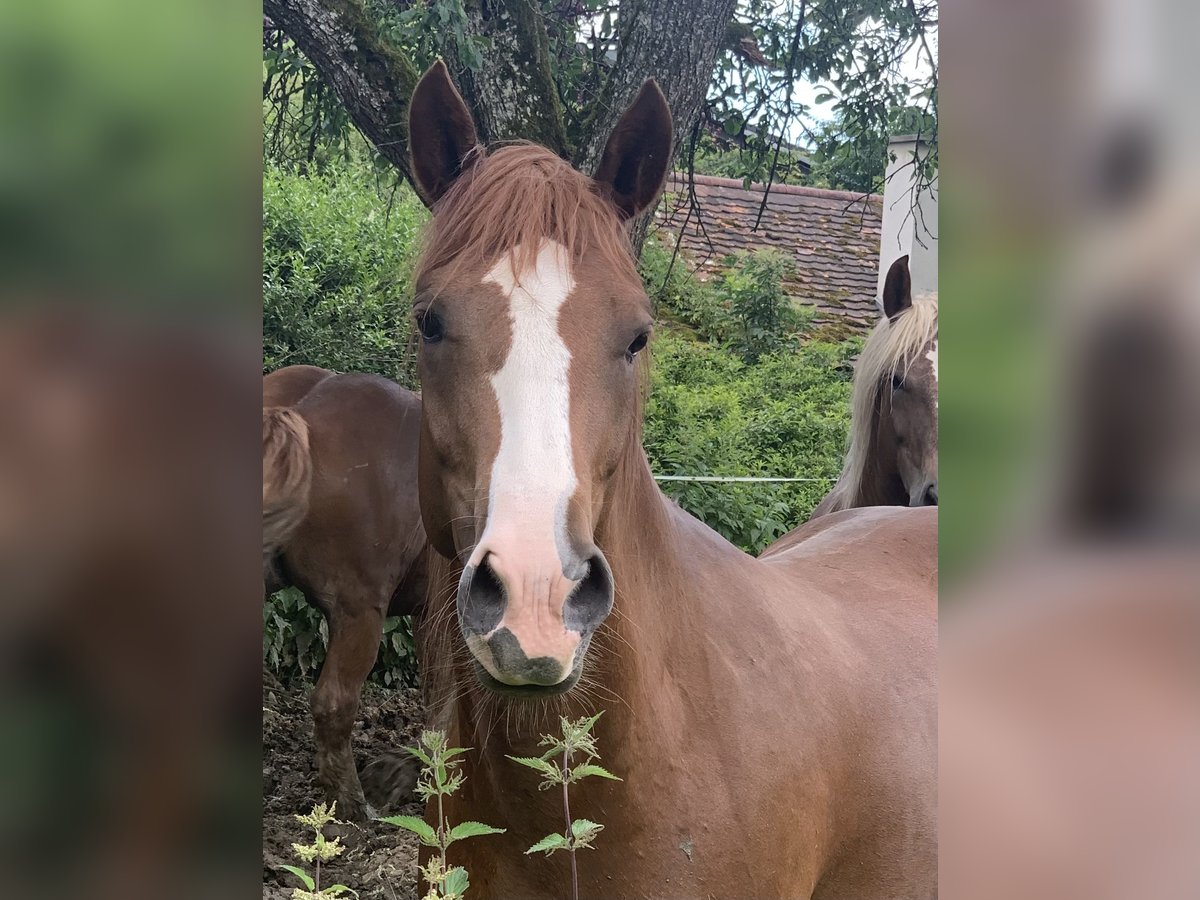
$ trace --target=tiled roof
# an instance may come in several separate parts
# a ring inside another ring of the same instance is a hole
[[[747,190],[739,180],[701,175],[693,176],[700,216],[693,208],[689,219],[687,176],[676,172],[668,182],[667,195],[656,216],[656,224],[676,238],[683,228],[682,247],[703,276],[721,271],[723,257],[736,251],[775,247],[789,253],[796,262],[795,274],[784,286],[794,300],[817,307],[817,320],[864,330],[872,326],[878,317],[875,301],[882,212],[882,196],[787,185],[772,184],[757,231],[756,226],[765,186],[753,183]]]

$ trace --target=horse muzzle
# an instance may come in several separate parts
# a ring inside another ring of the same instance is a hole
[[[467,645],[482,671],[481,681],[488,687],[510,693],[507,688],[553,689],[552,694],[567,690],[577,682],[592,634],[608,615],[613,605],[613,581],[609,565],[598,550],[585,560],[579,560],[563,567],[556,555],[540,564],[527,553],[508,553],[502,548],[480,549],[473,556],[478,562],[465,568],[458,589],[459,624]]]

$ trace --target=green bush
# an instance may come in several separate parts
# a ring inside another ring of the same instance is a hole
[[[263,350],[265,371],[300,362],[342,371],[371,372],[414,386],[413,356],[409,348],[412,264],[425,210],[413,193],[403,186],[390,195],[378,191],[373,176],[361,166],[333,173],[305,176],[267,168],[263,186]]]
[[[848,428],[851,362],[861,345],[857,340],[834,344],[814,341],[803,344],[794,352],[765,355],[752,365],[718,347],[688,340],[667,330],[655,338],[652,390],[647,409],[644,444],[655,473],[674,475],[761,476],[812,478],[812,482],[750,483],[662,482],[663,491],[736,545],[755,553],[805,519],[838,477]]]
[[[729,312],[725,338],[730,348],[747,362],[756,362],[763,354],[793,349],[797,344],[801,330],[812,320],[808,307],[803,315],[783,291],[783,279],[794,272],[794,261],[774,248],[729,256],[724,260],[727,268],[715,287],[722,308]]]
[[[268,597],[264,604],[263,619],[264,664],[282,681],[288,682],[298,679],[315,680],[325,659],[329,638],[327,625],[321,613],[305,599],[298,589],[288,588]],[[368,680],[387,686],[416,683],[416,662],[410,617],[394,616],[385,620],[379,657]]]
[[[672,261],[672,251],[651,240],[645,246],[639,270],[659,313],[683,324],[705,341],[722,345],[748,362],[753,362],[764,354],[794,349],[812,323],[812,311],[807,307],[797,307],[785,293],[782,281],[794,271],[794,262],[786,255],[774,249],[741,252],[725,257],[723,275],[703,283],[690,273],[685,259],[679,256]]]
[[[721,342],[728,326],[728,313],[715,291],[692,274],[687,258],[673,255],[673,246],[664,245],[654,238],[649,238],[644,245],[639,270],[657,315],[687,327],[702,339],[711,342]]]

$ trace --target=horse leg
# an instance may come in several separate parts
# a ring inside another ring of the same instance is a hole
[[[343,603],[329,605],[328,619],[330,635],[328,653],[311,700],[317,750],[318,778],[329,800],[337,802],[337,818],[357,822],[366,821],[372,813],[363,794],[351,747],[351,735],[359,707],[362,687],[377,657],[381,639],[384,611],[379,605]]]

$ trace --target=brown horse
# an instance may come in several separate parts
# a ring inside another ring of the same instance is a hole
[[[811,518],[840,510],[873,505],[912,506],[938,505],[937,451],[938,447],[938,306],[936,294],[912,298],[908,256],[900,257],[889,268],[882,296],[884,314],[865,345],[854,372],[851,434],[845,462],[837,484],[815,509]]]
[[[363,822],[370,814],[354,762],[350,740],[362,686],[376,660],[385,616],[413,614],[424,601],[426,589],[426,541],[416,497],[417,451],[421,402],[417,396],[385,378],[360,374],[336,375],[309,365],[275,371],[264,378],[264,543],[269,552],[264,571],[267,592],[294,585],[324,614],[329,626],[329,648],[312,698],[319,780],[342,818]]]
[[[556,716],[607,708],[596,729],[606,765],[625,780],[588,779],[571,788],[571,813],[604,823],[596,848],[579,859],[581,897],[929,898],[936,895],[936,510],[874,508],[833,514],[789,536],[756,560],[668,501],[656,487],[641,445],[640,404],[652,311],[636,271],[624,224],[654,202],[670,160],[672,127],[665,99],[648,81],[611,136],[593,180],[542,148],[520,144],[484,154],[463,101],[439,62],[419,81],[410,109],[413,169],[434,212],[416,279],[423,406],[419,497],[427,532],[458,583],[426,616],[438,640],[425,657],[450,668],[451,744],[476,748],[464,757],[465,787],[448,802],[450,821],[481,820],[508,832],[454,845],[450,863],[467,866],[475,896],[505,898],[562,897],[571,878],[565,854],[528,861],[522,852],[563,822],[562,798],[504,757],[539,755],[538,733],[557,729]]]

